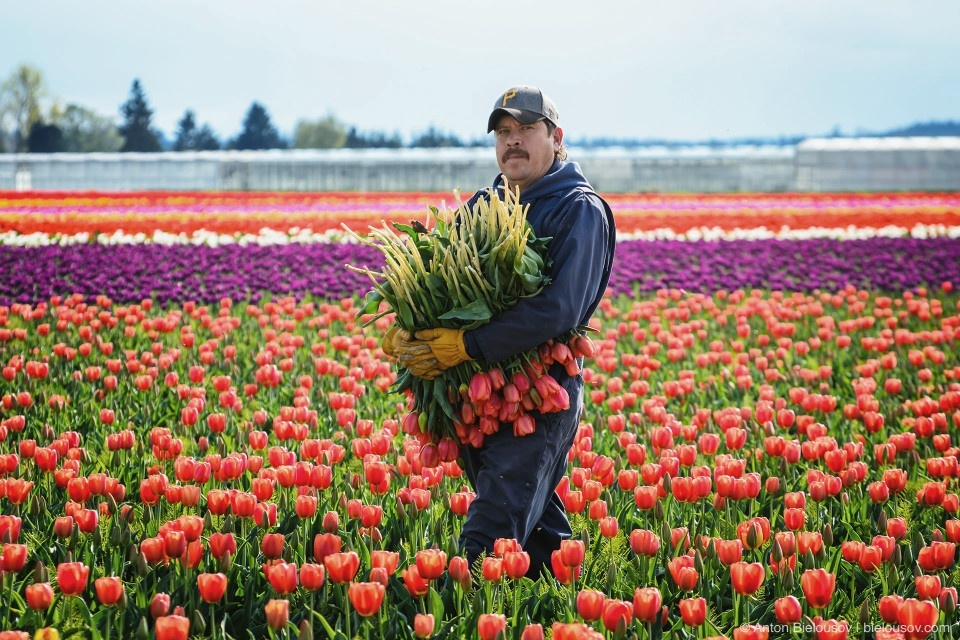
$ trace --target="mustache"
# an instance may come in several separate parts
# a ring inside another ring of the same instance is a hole
[[[529,154],[525,151],[521,149],[512,149],[505,152],[504,153],[501,158],[501,161],[505,161],[513,157],[518,157],[526,159],[529,159]]]

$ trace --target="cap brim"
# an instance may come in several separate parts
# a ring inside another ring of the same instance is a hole
[[[532,124],[541,120],[547,120],[545,116],[539,113],[527,110],[507,108],[498,108],[493,111],[490,116],[488,122],[488,133],[494,130],[502,115],[510,115],[522,124]]]

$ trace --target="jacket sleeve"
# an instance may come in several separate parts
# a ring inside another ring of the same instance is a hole
[[[553,222],[541,233],[552,236],[548,249],[553,260],[550,272],[551,281],[536,297],[519,299],[518,303],[487,324],[465,333],[465,346],[472,357],[479,357],[489,363],[497,362],[532,348],[588,321],[605,278],[605,265],[609,264],[609,234],[613,232],[609,227],[604,205],[596,195],[582,192],[564,203],[561,210],[551,216]]]

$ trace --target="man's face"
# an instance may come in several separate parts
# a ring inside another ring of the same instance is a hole
[[[557,128],[549,135],[546,122],[542,120],[528,125],[522,124],[513,117],[505,114],[501,117],[494,131],[498,165],[510,188],[518,188],[522,191],[547,173],[562,142],[562,130]]]

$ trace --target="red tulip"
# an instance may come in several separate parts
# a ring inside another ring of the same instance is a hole
[[[769,636],[769,628],[764,625],[742,625],[739,627],[734,629],[733,634],[734,640],[768,640]]]
[[[915,585],[917,593],[919,599],[924,600],[930,600],[937,599],[940,594],[942,587],[940,576],[936,575],[921,575],[915,577]]]
[[[298,495],[295,502],[295,511],[298,517],[302,519],[314,518],[317,510],[317,500],[316,496],[306,495]]]
[[[704,623],[706,615],[706,599],[702,598],[688,598],[680,600],[679,607],[684,624],[696,627]]]
[[[18,573],[25,565],[28,554],[27,546],[23,544],[12,544],[4,543],[2,546],[2,556],[0,556],[0,570],[9,573]]]
[[[660,545],[660,541],[656,534],[652,531],[644,529],[634,529],[630,535],[630,546],[635,554],[651,557],[656,555],[659,550]]]
[[[478,634],[481,640],[495,640],[501,632],[505,633],[506,629],[506,616],[503,614],[483,613],[479,615],[478,624]]]
[[[605,628],[611,631],[616,631],[621,625],[625,628],[629,626],[632,620],[633,614],[633,608],[632,603],[622,600],[609,598],[604,601],[602,619]]]
[[[849,629],[849,623],[845,620],[839,620],[831,619],[825,620],[816,615],[813,619],[816,640],[847,640]]]
[[[222,599],[225,594],[227,586],[227,576],[222,573],[204,573],[198,575],[197,580],[198,588],[201,598],[208,603],[215,603]]]
[[[398,552],[382,550],[375,550],[371,552],[371,567],[375,568],[379,567],[385,569],[390,576],[396,572],[399,562],[400,557]]]
[[[551,566],[553,574],[560,583],[566,585],[574,583],[580,576],[582,565],[568,566],[563,561],[562,551],[559,549],[552,551],[551,558]]]
[[[590,622],[600,619],[603,613],[603,607],[605,599],[603,592],[589,589],[583,589],[577,594],[576,601],[577,614],[585,621]]]
[[[446,567],[446,553],[438,549],[424,549],[417,552],[415,559],[416,565],[421,577],[426,580],[435,580],[441,577]]]
[[[448,572],[452,579],[465,589],[469,588],[472,581],[469,564],[466,558],[462,556],[455,556],[449,561]]]
[[[169,594],[163,593],[155,593],[149,606],[149,610],[152,618],[156,619],[166,615],[170,612],[171,600]]]
[[[794,596],[791,595],[777,599],[774,603],[775,611],[778,622],[785,624],[800,622],[802,616],[802,607],[800,601]]]
[[[904,597],[895,594],[880,597],[878,604],[878,611],[881,619],[890,624],[897,624],[898,620],[899,610],[904,601]]]
[[[45,610],[50,607],[54,595],[53,588],[49,582],[29,584],[24,589],[26,602],[31,609],[36,610]]]
[[[265,533],[261,542],[261,550],[268,559],[276,559],[282,556],[285,543],[285,536],[281,533]]]
[[[300,566],[299,581],[304,588],[310,591],[316,591],[322,587],[325,577],[325,567],[321,564],[304,563]]]
[[[79,596],[84,592],[88,578],[90,569],[81,562],[60,563],[57,568],[58,584],[61,593],[66,596]]]
[[[431,614],[417,613],[414,619],[414,635],[420,638],[428,638],[433,635],[435,624],[434,616]]]
[[[377,582],[351,582],[348,588],[348,596],[351,603],[359,615],[365,617],[369,617],[377,613],[381,606],[385,592],[385,586]]]
[[[560,562],[567,567],[579,567],[583,563],[585,555],[585,546],[582,540],[566,539],[561,541],[559,550],[560,556]]]
[[[429,592],[430,582],[421,577],[416,564],[411,564],[402,572],[401,576],[408,592],[413,598],[421,598]]]
[[[235,556],[237,548],[236,540],[233,533],[226,533],[214,532],[209,539],[209,545],[211,554],[214,558],[220,560],[227,552]]]
[[[297,565],[294,563],[289,563],[280,561],[275,564],[271,564],[265,565],[265,571],[268,581],[276,592],[281,595],[292,593],[297,588],[298,580]]]
[[[119,577],[102,577],[95,580],[94,584],[98,599],[100,603],[106,606],[111,606],[116,604],[122,597],[124,593],[124,587]]]
[[[687,555],[676,557],[668,561],[667,566],[672,578],[677,586],[682,590],[689,591],[695,588],[699,577],[699,573],[694,567],[694,557]]]
[[[340,584],[352,581],[359,569],[359,557],[356,552],[350,551],[329,554],[323,560],[329,579],[333,582]]]
[[[757,591],[762,584],[765,577],[765,569],[763,565],[758,563],[735,562],[730,567],[730,574],[732,586],[737,593],[743,595],[751,595]]]
[[[22,524],[21,518],[11,515],[0,515],[0,540],[4,540],[9,533],[9,542],[14,543],[18,542]],[[0,490],[0,497],[4,496],[2,490]]]
[[[501,558],[490,556],[483,557],[482,566],[482,572],[484,580],[493,583],[498,583],[501,581],[503,574],[503,562]]]
[[[524,551],[510,551],[503,554],[503,569],[509,579],[517,580],[525,576],[531,565],[531,560],[529,554]]]
[[[813,569],[811,570],[806,570],[801,577],[801,586],[805,597],[810,606],[816,609],[827,607],[832,599],[834,589],[836,582],[836,575],[828,572],[823,569]]]
[[[545,635],[542,624],[537,623],[535,624],[528,624],[522,632],[520,640],[544,640]],[[560,638],[554,633],[554,638],[560,640]]]
[[[869,573],[873,572],[882,564],[882,550],[880,547],[873,545],[869,545],[864,547],[859,560],[859,565],[862,570]]]
[[[317,534],[314,539],[314,555],[317,562],[322,563],[328,555],[338,553],[342,547],[342,542],[341,537],[333,533],[328,532],[320,534]]]
[[[268,626],[276,632],[286,627],[289,620],[289,601],[282,599],[270,599],[265,606],[265,614]]]
[[[634,609],[634,614],[637,619],[652,624],[660,613],[662,603],[662,596],[660,590],[655,587],[648,587],[644,588],[636,588],[633,601]]]
[[[717,554],[718,558],[722,564],[729,566],[742,560],[743,551],[743,547],[742,543],[739,539],[735,540],[726,540],[714,539],[714,547]]]
[[[189,634],[190,624],[190,620],[184,616],[176,615],[157,617],[155,624],[155,630],[156,640],[187,640]]]

